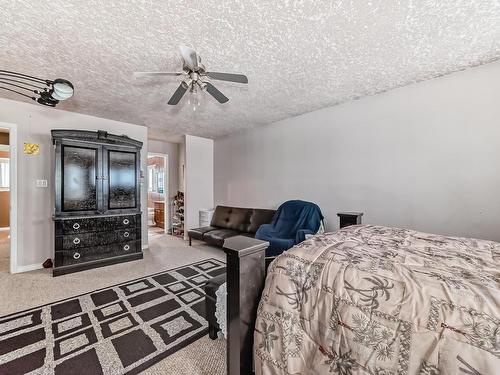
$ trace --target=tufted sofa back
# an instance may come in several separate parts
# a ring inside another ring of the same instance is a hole
[[[262,224],[270,223],[276,210],[263,209],[245,208],[222,206],[217,206],[211,221],[211,226],[245,232],[255,233]]]

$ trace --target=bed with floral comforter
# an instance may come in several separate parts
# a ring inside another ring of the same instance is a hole
[[[364,225],[347,227],[337,232],[315,236],[279,256],[270,266],[259,307],[254,337],[255,370],[257,374],[442,374],[500,374],[500,244],[490,241],[442,236],[379,226]]]

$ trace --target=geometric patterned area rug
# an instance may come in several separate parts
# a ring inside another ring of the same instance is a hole
[[[212,277],[225,272],[225,263],[215,259],[209,259],[98,290],[85,294],[16,313],[0,318],[0,374],[54,374],[58,375],[77,374],[137,374],[164,358],[205,335],[208,331],[205,316],[205,297],[203,285]]]

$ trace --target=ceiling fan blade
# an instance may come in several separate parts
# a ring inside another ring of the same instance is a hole
[[[181,99],[187,90],[188,89],[187,85],[183,82],[181,82],[181,83],[176,90],[168,102],[169,105],[174,105],[178,104]]]
[[[197,71],[198,69],[198,57],[196,53],[196,51],[191,48],[184,46],[179,46],[181,54],[184,60],[185,65],[191,70],[193,71]]]
[[[239,74],[226,73],[214,72],[207,72],[206,74],[211,78],[217,80],[233,82],[238,83],[242,83],[246,84],[248,83],[248,79],[245,75]]]
[[[211,95],[220,103],[226,103],[229,99],[221,92],[214,86],[210,83],[206,83],[206,88],[207,92]]]
[[[182,72],[134,72],[133,75],[137,78],[147,77],[162,76],[179,76],[183,74]]]

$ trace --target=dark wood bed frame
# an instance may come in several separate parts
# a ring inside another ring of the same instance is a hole
[[[253,337],[258,306],[264,286],[266,271],[266,263],[265,252],[270,243],[245,236],[235,236],[225,240],[223,248],[227,257],[227,364],[227,374],[233,375],[238,374],[253,374]],[[361,223],[362,212],[339,212],[340,228]]]
[[[265,260],[265,252],[270,243],[245,236],[235,236],[225,240],[223,248],[227,257],[227,374],[233,375],[238,374],[253,374],[253,337],[258,306],[264,285],[266,273]]]

